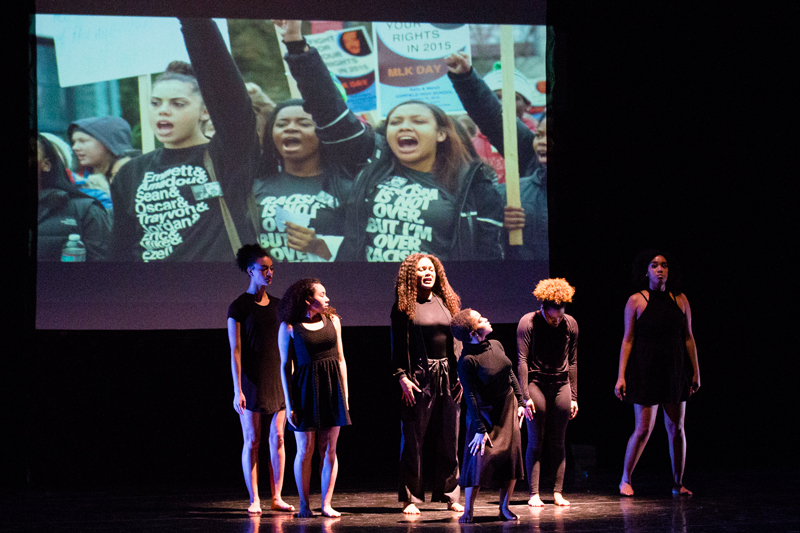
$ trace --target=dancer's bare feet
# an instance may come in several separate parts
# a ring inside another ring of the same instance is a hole
[[[569,506],[570,502],[563,497],[561,493],[557,492],[554,492],[554,502],[556,506]]]
[[[673,486],[672,492],[674,496],[688,496],[686,497],[692,496],[693,493],[683,485],[679,485],[681,486]]]
[[[464,507],[460,504],[457,502],[451,502],[447,504],[447,509],[454,512],[462,512],[464,511]]]
[[[504,520],[508,521],[519,520],[519,516],[511,511],[509,507],[505,506],[501,506],[500,509],[499,517]]]
[[[301,502],[299,511],[295,515],[296,517],[301,518],[309,518],[315,516],[308,505]]]
[[[472,509],[468,509],[470,510],[465,510],[463,514],[459,517],[459,523],[472,523],[474,519],[473,517],[473,513]]]
[[[413,503],[409,502],[404,502],[402,511],[404,514],[411,515],[420,515],[421,513],[420,511]]]
[[[544,505],[537,492],[537,494],[532,495],[528,501],[528,506],[533,507],[544,507]]]
[[[295,511],[295,507],[293,505],[289,504],[282,500],[283,499],[277,498],[279,499],[273,499],[271,509],[276,511],[280,511],[291,512]]]
[[[248,514],[253,515],[255,515],[262,514],[262,510],[260,504],[260,500],[256,500],[250,504],[248,508]]]
[[[619,485],[619,489],[620,495],[625,496],[633,496],[634,492],[632,487],[629,483],[621,482]]]
[[[322,509],[322,515],[329,518],[337,518],[341,516],[341,513],[335,510],[329,505],[325,505]]]

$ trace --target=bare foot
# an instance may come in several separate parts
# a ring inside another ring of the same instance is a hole
[[[537,494],[532,495],[528,501],[528,506],[535,507],[544,507],[544,505],[537,492]]]
[[[569,506],[570,504],[569,500],[564,499],[561,493],[555,492],[554,493],[554,502],[556,506]]]
[[[459,523],[472,523],[474,519],[473,518],[473,514],[472,510],[468,510],[470,511],[464,511],[464,512],[459,518]]]
[[[447,509],[454,512],[462,512],[464,511],[464,507],[457,502],[451,502],[447,504]]]
[[[686,497],[692,496],[693,493],[683,485],[678,486],[680,487],[673,487],[672,492],[674,496],[688,496]]]
[[[404,505],[402,512],[405,514],[412,515],[420,515],[421,513],[420,511],[413,503],[409,502],[405,502]]]
[[[305,504],[301,502],[300,505],[300,510],[294,515],[298,518],[309,518],[314,516],[314,515],[310,508]]]
[[[279,498],[279,499],[273,499],[271,508],[272,510],[281,511],[291,512],[295,511],[295,507],[292,505],[287,503]]]
[[[337,518],[341,516],[341,515],[342,514],[335,510],[329,505],[325,505],[322,509],[322,515],[329,518]]]
[[[619,485],[619,489],[620,495],[625,496],[633,496],[634,492],[632,487],[629,483],[621,482]]]
[[[255,501],[249,505],[248,510],[248,514],[254,515],[261,514],[262,514],[262,511],[259,500]]]
[[[500,507],[499,517],[504,520],[511,521],[515,520],[519,520],[519,516],[511,511],[508,507]]]

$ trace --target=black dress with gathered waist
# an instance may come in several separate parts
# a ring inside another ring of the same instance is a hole
[[[295,371],[292,376],[292,408],[297,417],[296,431],[309,431],[325,428],[350,425],[350,418],[345,399],[344,381],[341,373],[336,330],[331,320],[323,316],[323,327],[318,330],[310,330],[299,323],[293,324],[293,339]]]
[[[687,318],[671,293],[667,291],[649,291],[649,297],[642,293],[648,302],[647,306],[635,323],[635,331],[634,340],[625,374],[626,384],[625,402],[648,405],[676,403],[688,400],[691,377],[691,366],[686,348],[686,338]]]

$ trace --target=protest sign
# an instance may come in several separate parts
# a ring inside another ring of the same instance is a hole
[[[322,33],[304,36],[309,45],[317,49],[329,70],[333,73],[343,86],[347,96],[347,106],[355,113],[359,113],[376,110],[376,100],[375,71],[376,65],[374,52],[364,27],[355,27],[341,30],[333,30]]]
[[[47,15],[37,14],[35,22],[38,36],[43,34],[54,39],[60,87],[66,87],[163,72],[170,61],[177,60],[189,61],[179,22],[176,18],[67,15]],[[215,20],[230,51],[230,44],[226,19]]]
[[[465,24],[397,23],[373,23],[373,39],[376,44],[378,55],[378,100],[380,116],[384,117],[396,105],[410,99],[422,100],[442,108],[446,113],[465,113],[447,75],[448,68],[444,59],[455,51],[463,51],[471,55],[469,26]]]

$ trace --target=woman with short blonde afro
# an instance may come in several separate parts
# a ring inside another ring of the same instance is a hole
[[[553,278],[539,281],[533,293],[540,303],[539,310],[523,315],[517,328],[518,374],[525,400],[532,399],[535,407],[533,420],[527,420],[528,438],[525,461],[530,490],[529,507],[540,507],[544,505],[539,495],[539,481],[544,438],[548,439],[551,463],[555,468],[554,503],[558,506],[566,506],[570,504],[562,495],[563,482],[566,463],[565,436],[568,421],[576,416],[578,411],[577,394],[577,356],[578,324],[573,317],[565,313],[565,305],[573,300],[575,289],[564,278]]]
[[[398,496],[404,513],[411,515],[421,514],[416,504],[424,502],[424,483],[422,477],[422,443],[428,438],[435,447],[434,481],[431,501],[445,502],[451,511],[462,512],[463,508],[459,502],[458,428],[460,417],[461,384],[457,376],[457,357],[459,351],[450,329],[451,318],[460,310],[460,299],[449,285],[441,261],[432,254],[416,253],[410,255],[401,263],[395,285],[397,299],[391,312],[392,354],[392,365],[401,390],[401,429],[402,433],[399,489]]]

